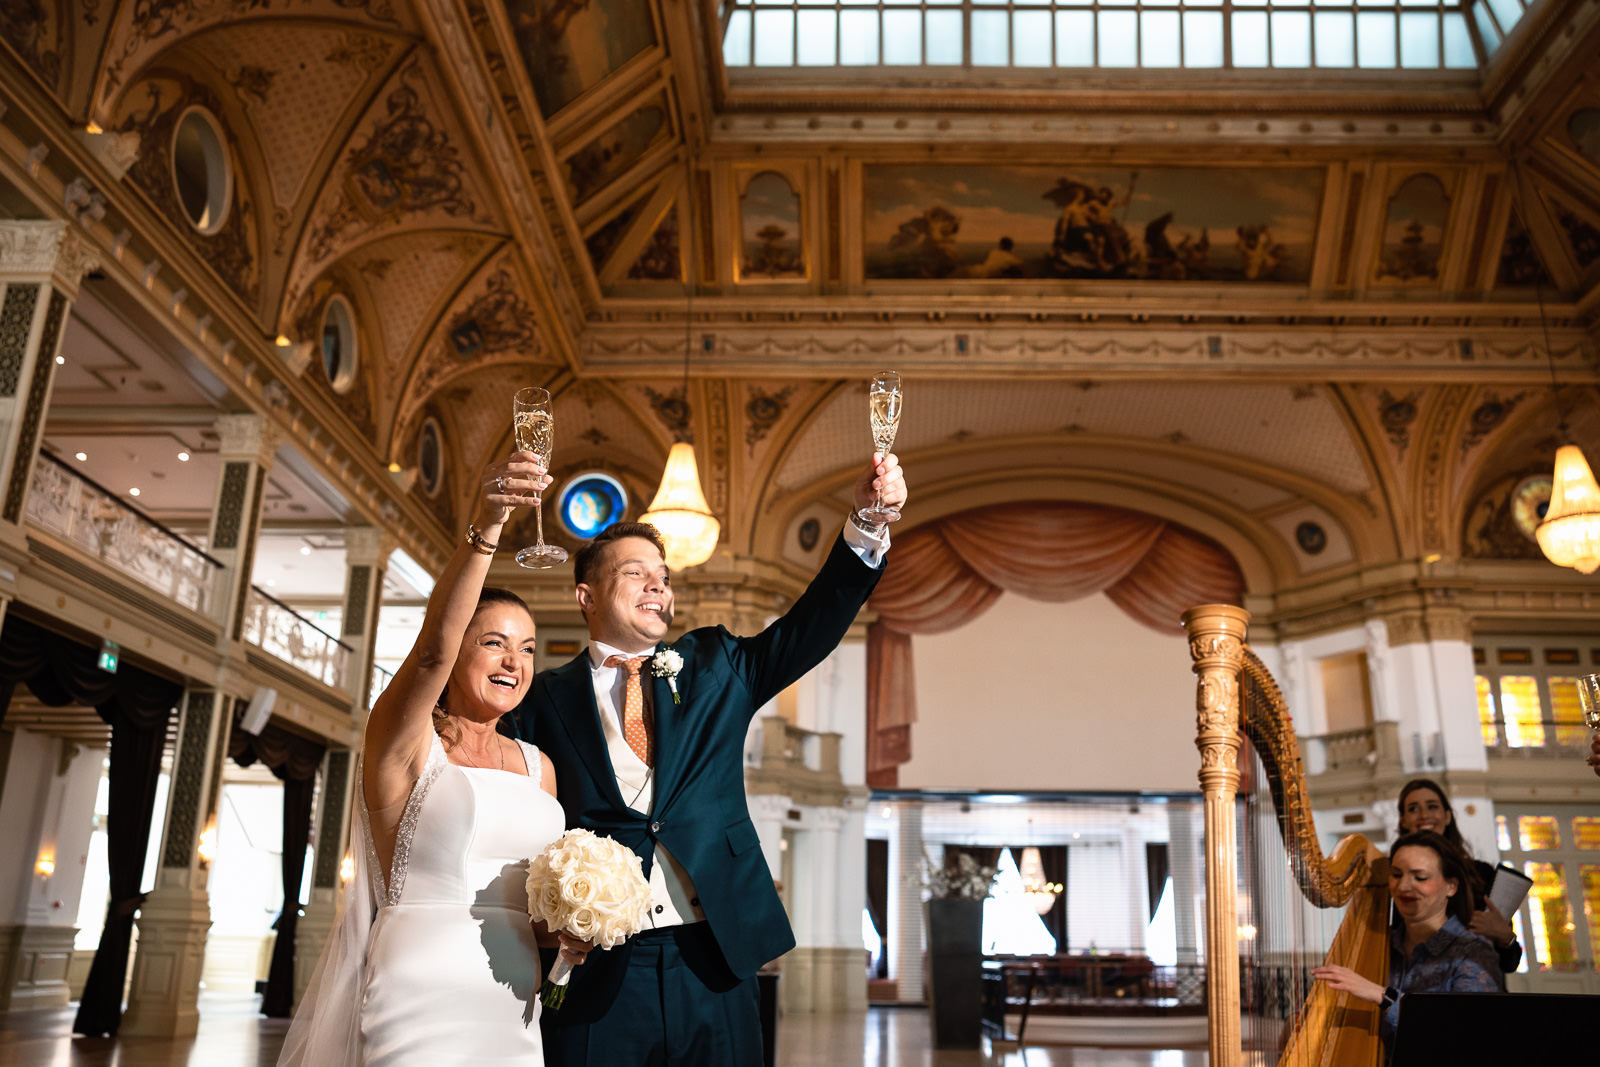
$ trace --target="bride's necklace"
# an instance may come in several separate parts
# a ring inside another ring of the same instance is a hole
[[[457,750],[463,759],[467,761],[468,765],[476,769],[491,769],[493,768],[484,767],[473,760],[466,750],[464,745],[458,745]],[[505,769],[505,749],[503,743],[497,744],[500,754],[500,765],[498,769],[502,771]]]

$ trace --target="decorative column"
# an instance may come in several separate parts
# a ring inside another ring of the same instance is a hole
[[[280,431],[264,415],[221,415],[216,426],[220,439],[220,473],[214,500],[207,549],[222,565],[213,599],[214,617],[223,623],[223,646],[242,640],[256,546],[259,535],[264,485],[280,440]]]
[[[860,792],[847,796],[843,802],[841,827],[837,836],[838,863],[836,881],[833,889],[838,901],[832,944],[836,947],[836,973],[830,1010],[861,1012],[867,1008],[867,954],[862,932],[862,916],[866,906],[866,844],[865,829],[868,795],[863,787]],[[864,763],[864,747],[857,755],[858,766]]]
[[[198,1023],[197,1003],[207,936],[211,921],[207,888],[208,860],[200,856],[201,838],[208,828],[213,831],[210,845],[215,843],[213,820],[220,788],[221,762],[226,753],[230,702],[224,693],[195,688],[187,693],[182,708],[156,885],[141,905],[137,922],[139,938],[129,993],[129,1005],[119,1032],[128,1035],[177,1037],[195,1034]]]
[[[1237,942],[1235,797],[1240,779],[1238,764],[1242,735],[1238,677],[1250,613],[1233,605],[1215,604],[1193,608],[1184,614],[1194,672],[1199,676],[1197,699],[1197,745],[1201,755],[1200,783],[1204,799],[1204,817],[1209,1063],[1214,1067],[1242,1067],[1242,1034],[1240,1020],[1239,956]]]
[[[342,873],[345,851],[355,843],[346,841],[355,792],[361,785],[353,781],[354,753],[348,750],[331,750],[326,757],[323,769],[323,785],[316,825],[313,873],[310,897],[296,926],[294,1000],[298,1004],[334,925],[338,910],[338,897],[344,886]]]
[[[394,543],[379,528],[363,526],[345,529],[346,575],[342,630],[342,639],[351,649],[346,681],[348,690],[354,695],[358,720],[370,706],[376,631],[381,604],[384,575],[389,556],[394,549]]]
[[[83,277],[99,264],[95,252],[74,226],[64,222],[21,220],[0,220],[0,488],[0,562],[0,616],[15,593],[11,575],[28,554],[21,528],[66,319]]]
[[[897,829],[889,844],[888,866],[893,882],[888,895],[889,961],[889,977],[895,981],[898,1002],[924,1003],[924,927],[922,901],[923,855],[922,811],[919,804],[901,802],[896,805]]]
[[[843,808],[814,807],[806,809],[804,827],[795,837],[795,924],[797,945],[785,965],[784,1007],[789,1012],[827,1012],[841,1010],[843,975],[841,965],[842,950],[839,937],[840,831],[848,819]],[[851,962],[865,974],[861,952],[850,953]]]

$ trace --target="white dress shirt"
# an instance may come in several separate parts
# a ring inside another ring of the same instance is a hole
[[[589,652],[593,686],[602,727],[619,791],[627,807],[644,815],[651,814],[654,781],[653,770],[642,761],[623,737],[623,713],[627,675],[621,668],[604,665],[610,656],[654,655],[654,647],[634,654],[598,641],[591,641]],[[649,917],[656,928],[705,920],[691,877],[663,845],[658,842],[649,879],[652,897]],[[843,533],[845,542],[869,567],[880,568],[889,544],[888,526],[882,526],[871,535],[847,521]],[[647,709],[653,704],[650,666],[647,661],[641,668],[641,683]]]

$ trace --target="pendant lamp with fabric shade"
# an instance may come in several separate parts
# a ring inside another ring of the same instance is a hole
[[[720,533],[720,522],[711,511],[701,488],[693,446],[690,442],[680,441],[673,445],[668,457],[660,486],[647,511],[639,519],[656,527],[666,543],[666,561],[670,569],[679,570],[704,563],[714,552]]]
[[[1584,574],[1593,574],[1600,565],[1600,488],[1580,448],[1567,443],[1558,449],[1555,460],[1551,498],[1545,518],[1535,530],[1538,542],[1546,557],[1558,565],[1573,568]]]

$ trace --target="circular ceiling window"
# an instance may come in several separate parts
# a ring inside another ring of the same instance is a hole
[[[231,198],[232,173],[220,128],[215,118],[203,108],[194,107],[186,111],[176,126],[172,150],[173,180],[180,204],[187,218],[201,233],[209,235],[218,232],[226,222]]]
[[[568,531],[578,538],[589,539],[623,518],[627,505],[627,492],[616,479],[602,472],[594,471],[573,476],[560,493],[558,511],[559,518]]]
[[[358,339],[353,316],[346,300],[337,294],[329,302],[325,311],[322,326],[322,354],[323,364],[329,379],[337,392],[345,392],[354,381],[358,355]]]
[[[438,423],[431,417],[424,421],[418,439],[417,466],[420,485],[429,496],[436,496],[442,484],[444,464],[442,438]]]

